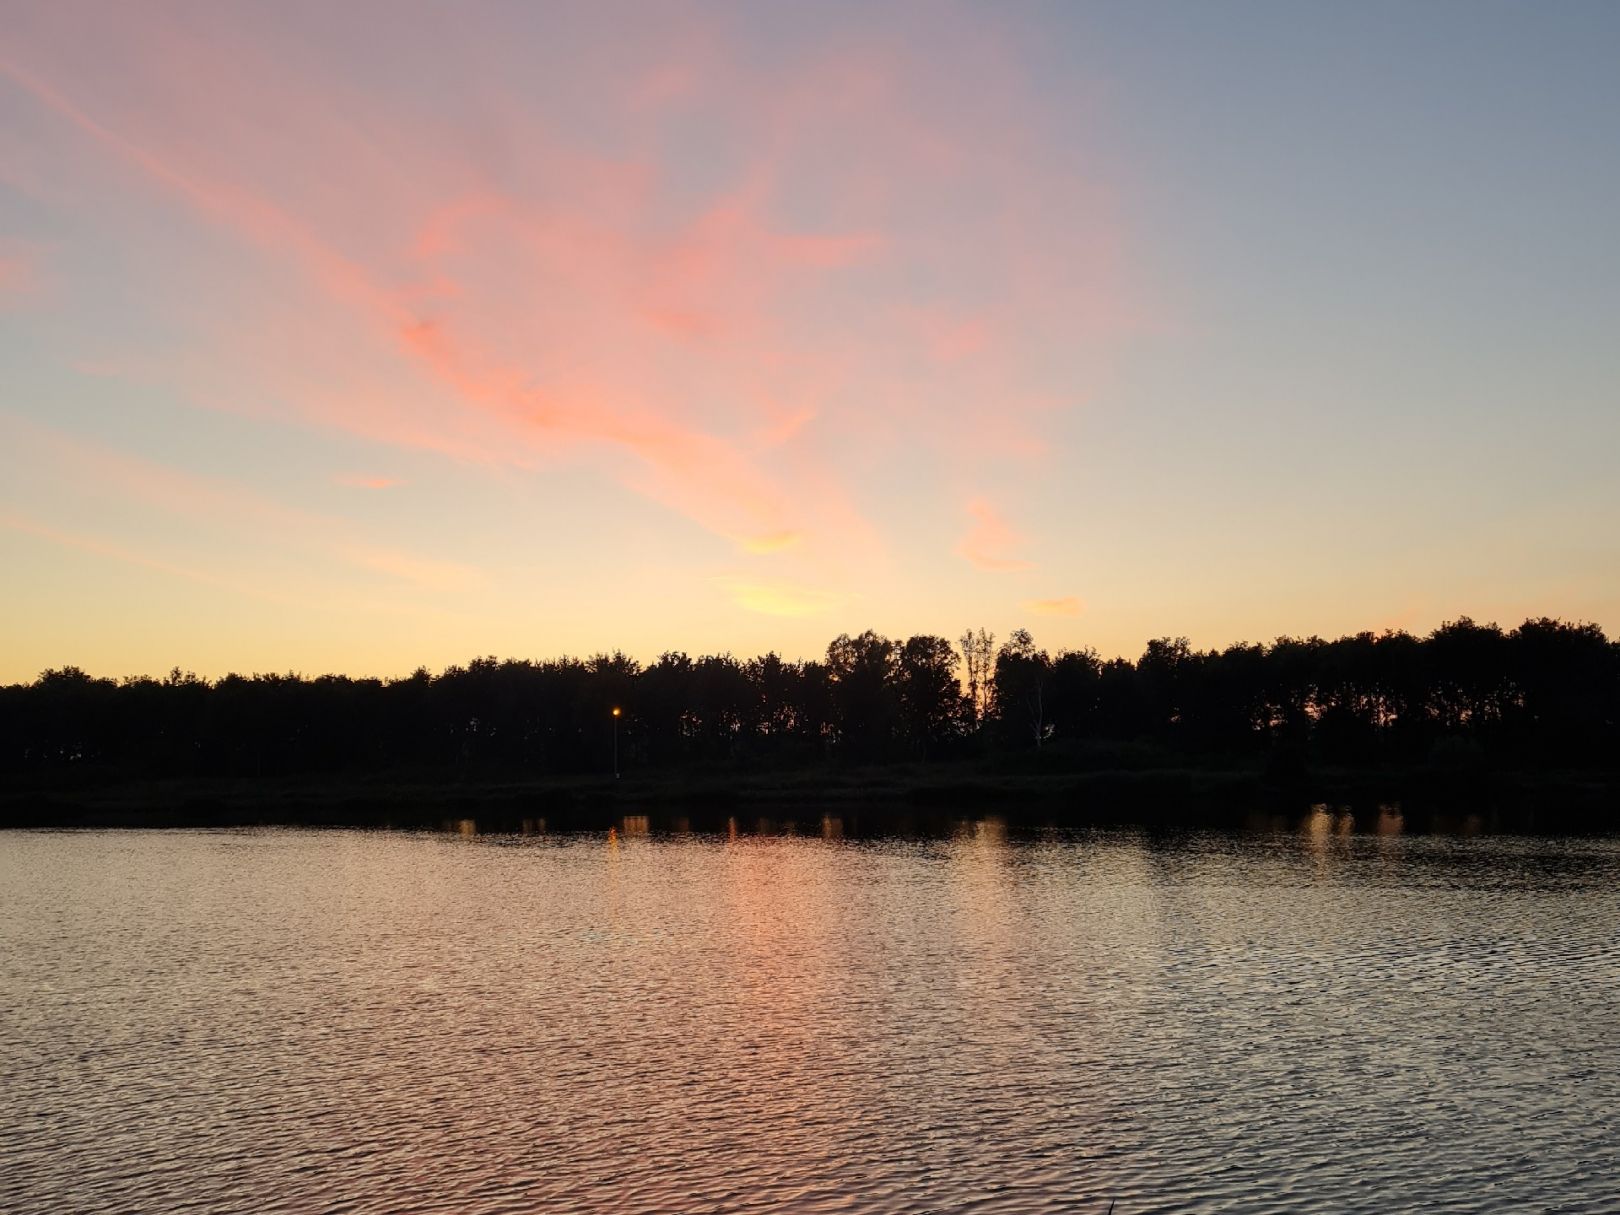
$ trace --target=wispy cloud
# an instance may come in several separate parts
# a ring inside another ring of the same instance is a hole
[[[204,227],[195,245],[213,251],[222,232],[258,274],[237,277],[238,306],[209,315],[169,363],[187,398],[230,409],[229,383],[253,382],[270,417],[533,476],[562,461],[625,485],[746,554],[765,554],[803,581],[879,560],[886,528],[906,507],[871,485],[871,468],[903,457],[940,482],[971,466],[1026,464],[1041,451],[1051,400],[1073,400],[1073,374],[1054,383],[1047,353],[1105,333],[1118,316],[1113,229],[1063,148],[1042,143],[991,19],[951,11],[932,22],[926,51],[899,18],[863,19],[858,39],[830,35],[764,58],[755,52],[766,27],[687,9],[640,13],[630,38],[620,20],[585,8],[558,46],[517,8],[500,38],[424,17],[368,27],[366,55],[345,60],[349,24],[335,18],[283,19],[273,6],[221,22],[157,23],[117,8],[96,13],[118,55],[71,52],[82,10],[30,12],[0,56],[0,73],[31,106],[22,138],[26,175],[85,200],[116,197],[124,183]],[[958,551],[983,570],[1027,569],[1015,534],[985,505]],[[425,55],[480,87],[422,117],[420,88],[380,66]],[[116,208],[82,200],[113,240],[126,220]],[[393,477],[352,474],[340,484],[386,490]],[[589,107],[591,123],[559,126],[555,116]],[[227,365],[200,374],[199,349]],[[737,593],[740,606],[770,601],[764,592]],[[973,105],[962,105],[960,80],[975,80]]]
[[[166,560],[92,534],[51,525],[17,512],[0,511],[0,527],[62,546],[186,580],[280,603],[294,604],[298,602],[296,595],[264,585],[225,577],[204,568]]]
[[[957,545],[956,553],[979,568],[988,571],[1007,572],[1031,569],[1034,563],[1013,554],[1024,544],[1024,537],[1010,526],[991,503],[980,496],[967,501],[965,509],[972,521],[970,529]]]
[[[1077,596],[1064,596],[1062,597],[1026,600],[1022,605],[1025,610],[1035,615],[1048,616],[1071,617],[1080,615],[1083,609],[1082,601]]]
[[[346,547],[342,550],[348,558],[361,567],[380,572],[429,591],[462,592],[474,590],[486,583],[483,572],[463,563],[431,559],[396,550]]]
[[[761,555],[778,552],[791,548],[804,539],[801,533],[790,531],[783,531],[744,538],[741,543],[744,551],[753,554]]]
[[[835,593],[784,579],[764,579],[741,576],[723,576],[716,581],[735,604],[748,611],[775,616],[795,617],[815,615],[831,610],[844,602],[843,597]]]
[[[384,490],[401,486],[405,483],[401,479],[385,476],[357,474],[340,474],[335,479],[337,484],[347,487],[374,490]]]
[[[42,252],[36,247],[20,240],[0,238],[0,307],[17,304],[38,295],[42,286],[41,266]]]
[[[434,592],[461,593],[481,587],[486,576],[475,567],[379,543],[364,527],[354,521],[292,506],[221,476],[206,476],[172,467],[0,412],[0,436],[12,450],[27,452],[32,466],[50,469],[55,479],[83,487],[79,496],[105,498],[127,514],[131,508],[160,512],[181,526],[169,529],[171,542],[204,533],[223,541],[231,548],[257,553],[278,547]],[[137,549],[108,542],[74,540],[75,532],[33,518],[29,526],[36,534],[128,561],[140,560]],[[186,563],[146,561],[149,566],[200,580],[196,572],[207,568],[206,559]]]

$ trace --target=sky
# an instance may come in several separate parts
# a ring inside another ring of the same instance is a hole
[[[1040,645],[1136,656],[1148,637],[1186,635],[1197,646],[1548,614],[1620,627],[1620,7],[1605,3],[950,4],[96,3],[0,3],[0,683],[70,664],[104,675],[286,671],[392,676],[484,656],[733,651],[813,658],[838,634],[1032,630]]]

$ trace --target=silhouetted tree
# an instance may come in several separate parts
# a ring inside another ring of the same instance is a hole
[[[881,758],[888,750],[893,739],[899,710],[896,682],[900,645],[869,630],[856,637],[841,635],[827,647],[827,665],[837,742],[848,756],[859,759]]]
[[[1046,652],[1038,649],[1027,630],[1017,629],[997,652],[993,677],[995,713],[1005,736],[1010,739],[1021,739],[1038,748],[1045,743],[1051,728],[1046,709],[1047,685],[1053,664]]]
[[[1136,667],[1140,703],[1151,731],[1161,739],[1171,740],[1181,733],[1185,706],[1191,693],[1199,658],[1191,650],[1188,640],[1184,637],[1150,640]]]
[[[913,753],[925,757],[940,753],[964,730],[967,718],[966,702],[956,675],[957,659],[950,642],[937,636],[913,636],[897,652],[895,673],[897,702],[901,730]]]
[[[1047,713],[1054,735],[1075,739],[1088,738],[1098,732],[1101,712],[1101,689],[1103,664],[1094,649],[1061,652],[1052,663],[1048,682]]]
[[[992,696],[993,662],[995,650],[995,636],[981,627],[976,631],[968,628],[958,642],[967,683],[968,707],[971,728],[976,729],[981,726],[988,715]]]
[[[1333,640],[1291,638],[1200,653],[1182,637],[1151,640],[1136,663],[1072,649],[1051,658],[1021,629],[996,650],[988,631],[969,632],[958,642],[968,687],[958,682],[958,655],[944,638],[917,635],[900,644],[870,631],[833,640],[823,661],[790,662],[773,653],[752,660],[668,652],[645,669],[622,653],[532,661],[480,657],[435,675],[423,669],[393,680],[287,674],[230,674],[212,682],[176,669],[163,678],[102,679],[71,666],[46,671],[31,683],[0,688],[0,771],[11,777],[270,777],[350,771],[427,770],[458,776],[611,772],[614,707],[619,707],[620,758],[632,769],[687,763],[806,763],[834,756],[859,761],[950,757],[969,737],[1012,748],[1082,745],[1117,762],[1163,762],[1172,754],[1259,760],[1289,772],[1308,762],[1348,767],[1480,764],[1614,769],[1620,765],[1620,648],[1595,625],[1532,618],[1510,632],[1461,617],[1420,638],[1404,632],[1362,633]]]

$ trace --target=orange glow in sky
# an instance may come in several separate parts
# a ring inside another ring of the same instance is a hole
[[[815,653],[838,631],[940,632],[1035,623],[1041,642],[1135,653],[1144,637],[1176,631],[1203,641],[1545,611],[1601,617],[1616,606],[1616,576],[1537,556],[1510,531],[1545,511],[1608,502],[1596,481],[1565,477],[1567,501],[1516,511],[1494,564],[1442,520],[1446,471],[1373,470],[1392,487],[1363,516],[1331,504],[1312,533],[1293,503],[1258,494],[1259,474],[1291,432],[1275,415],[1241,459],[1201,432],[1343,378],[1270,316],[1210,305],[1210,284],[1238,282],[1194,203],[1233,205],[1241,174],[1202,176],[1204,196],[1175,179],[1188,161],[1158,112],[1180,69],[1129,86],[1110,74],[1097,47],[1134,45],[1132,29],[991,8],[240,5],[178,6],[16,5],[0,53],[0,317],[9,382],[0,401],[0,553],[11,572],[0,680],[71,662],[99,672],[264,669],[394,674],[483,654],[540,655],[608,649]],[[1346,411],[1326,400],[1299,439],[1342,489],[1357,456],[1328,438]],[[1263,331],[1274,338],[1268,384],[1240,382],[1226,361]],[[1466,394],[1437,353],[1423,390],[1450,411]],[[1399,515],[1429,521],[1381,551]],[[1488,440],[1487,463],[1513,447],[1507,433]]]

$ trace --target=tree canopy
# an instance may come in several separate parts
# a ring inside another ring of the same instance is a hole
[[[175,669],[163,678],[97,679],[74,667],[46,671],[31,683],[0,687],[0,771],[19,773],[71,769],[132,774],[249,776],[395,768],[562,773],[609,771],[615,718],[625,766],[931,761],[982,752],[1134,742],[1186,756],[1259,759],[1282,753],[1349,767],[1437,762],[1484,753],[1516,765],[1614,768],[1620,751],[1620,647],[1594,625],[1532,618],[1511,631],[1463,618],[1420,638],[1404,632],[1363,633],[1332,640],[1297,637],[1199,652],[1184,638],[1152,639],[1138,660],[1103,660],[1091,649],[1047,653],[1022,629],[996,648],[985,630],[964,632],[961,651],[941,636],[889,639],[871,631],[834,638],[820,660],[666,653],[647,666],[621,653],[544,660],[479,658],[461,666],[388,680],[288,674],[229,675],[212,682]]]

